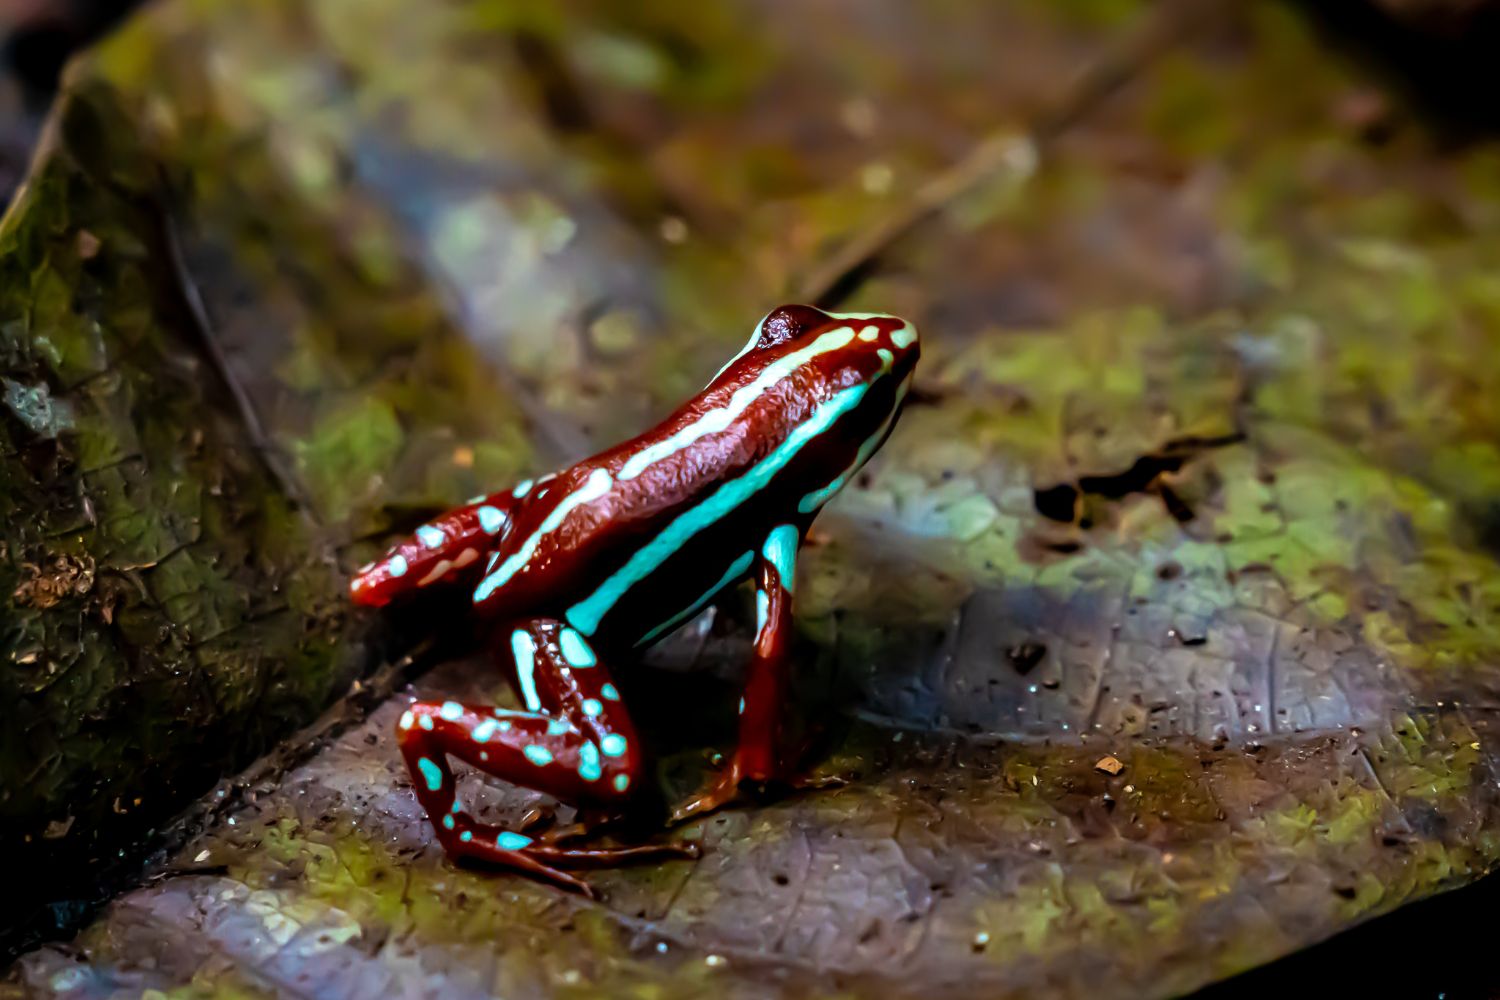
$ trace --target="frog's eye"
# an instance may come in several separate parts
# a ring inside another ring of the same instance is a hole
[[[832,317],[817,308],[805,305],[790,304],[781,306],[769,313],[760,324],[754,350],[761,350],[775,347],[815,329],[825,326],[832,321]]]

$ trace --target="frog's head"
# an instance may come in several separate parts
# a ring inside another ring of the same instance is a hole
[[[774,309],[763,318],[742,350],[719,371],[720,376],[743,358],[750,354],[784,355],[814,344],[839,344],[829,357],[818,359],[821,366],[831,361],[862,360],[872,363],[859,366],[873,378],[893,374],[896,382],[905,382],[921,354],[916,327],[901,318],[887,314],[861,312],[831,313],[809,305],[788,304]]]
[[[806,305],[786,305],[773,310],[760,323],[749,343],[721,372],[709,388],[738,397],[775,401],[761,407],[757,432],[765,442],[785,442],[772,454],[801,455],[783,481],[804,494],[797,503],[801,513],[812,513],[841,488],[887,438],[901,410],[920,351],[916,328],[899,317],[874,313],[831,313]]]

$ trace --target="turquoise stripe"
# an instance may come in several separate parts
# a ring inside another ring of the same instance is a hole
[[[635,644],[644,645],[681,624],[696,614],[717,594],[732,582],[742,577],[749,569],[754,557],[753,551],[747,551],[733,562],[722,577],[689,606],[651,630]]]
[[[909,384],[903,381],[897,392],[891,411],[876,432],[864,441],[850,466],[826,486],[807,494],[799,501],[798,511],[805,514],[816,511],[841,490],[858,470],[866,463],[888,434],[904,400]]]
[[[535,644],[530,634],[523,629],[515,629],[511,637],[511,646],[519,685],[523,700],[528,710],[536,712],[541,706],[535,683]]]
[[[867,391],[869,385],[862,383],[841,390],[794,429],[773,452],[743,475],[722,485],[703,502],[680,515],[648,544],[644,546],[589,597],[569,609],[566,614],[568,621],[586,636],[594,633],[600,621],[630,588],[647,577],[698,533],[716,523],[759,492],[811,441],[824,432],[842,415],[855,407]]]

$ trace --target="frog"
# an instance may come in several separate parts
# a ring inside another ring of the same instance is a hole
[[[542,793],[596,817],[626,811],[645,780],[646,757],[615,680],[615,669],[688,622],[731,588],[754,583],[755,631],[738,707],[738,741],[726,768],[670,815],[673,825],[702,816],[746,794],[812,786],[785,744],[798,555],[814,519],[889,438],[904,407],[921,348],[915,325],[885,313],[835,312],[792,303],[766,313],[740,351],[693,397],[651,430],[563,469],[473,499],[424,524],[352,576],[349,593],[356,604],[378,608],[433,588],[455,590],[469,599],[493,659],[512,683],[521,708],[453,701],[415,701],[399,716],[396,743],[442,849],[455,860],[505,867],[590,896],[589,883],[566,870],[697,852],[693,841],[613,847],[572,843],[478,822],[459,802],[449,758],[456,758],[492,777]]]

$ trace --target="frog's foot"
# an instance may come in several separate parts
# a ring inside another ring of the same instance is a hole
[[[839,775],[816,776],[800,774],[790,769],[747,769],[738,758],[710,786],[672,812],[668,825],[675,825],[706,815],[737,801],[762,801],[803,792],[824,790],[842,787],[848,784],[848,779]]]
[[[455,813],[453,829],[449,830],[445,822],[441,840],[446,851],[455,859],[508,868],[593,899],[598,899],[598,892],[586,882],[561,869],[612,867],[621,864],[701,857],[701,844],[695,841],[625,846],[565,846],[549,843],[498,827],[477,823],[465,813]]]
[[[674,826],[711,813],[742,798],[741,782],[736,768],[732,767],[709,786],[693,798],[674,809],[669,817],[668,826]]]
[[[545,831],[536,834],[538,841],[548,844],[559,844],[578,841],[594,836],[607,829],[624,823],[630,815],[628,810],[621,808],[591,807],[585,803],[577,807],[573,822],[561,825],[555,823],[555,814],[550,815],[547,823],[538,825],[536,829]]]

